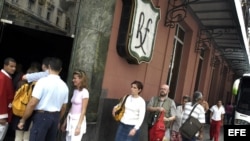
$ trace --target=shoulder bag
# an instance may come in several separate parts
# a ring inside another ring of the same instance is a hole
[[[147,124],[148,122],[148,127],[150,128],[154,125],[158,118],[160,114],[160,112],[158,111],[154,111],[156,112],[150,112],[148,117]],[[165,99],[161,105],[159,106],[162,107],[163,107],[165,103],[168,104],[169,107],[171,107],[171,101],[168,100],[170,99]],[[158,106],[159,100],[158,100],[159,98],[158,97],[154,97],[153,107],[154,107]],[[169,113],[171,112],[169,111],[165,111],[164,114]],[[168,126],[165,128],[169,127],[169,123],[170,123],[169,121],[166,125]]]
[[[197,118],[192,117],[191,115],[193,111],[198,104],[196,104],[191,111],[188,118],[187,119],[181,126],[179,130],[179,131],[183,137],[188,138],[186,139],[190,139],[193,138],[198,131],[202,128],[202,125]]]
[[[126,100],[129,95],[126,95],[126,96],[122,98],[118,104],[118,105],[115,106],[115,113],[114,120],[116,121],[120,121],[125,111],[125,106],[124,105],[126,101]]]
[[[149,129],[149,139],[150,137],[149,141],[162,141],[164,136],[165,136],[166,128],[164,121],[164,117],[165,113],[163,110],[161,113],[160,111],[159,117],[155,123],[152,127],[152,128]]]

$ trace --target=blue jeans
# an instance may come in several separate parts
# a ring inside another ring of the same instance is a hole
[[[59,112],[52,112],[54,113],[46,112],[35,112],[34,116],[33,117],[33,124],[30,133],[30,141],[55,141],[57,136],[58,126],[59,122],[60,114]]]
[[[189,139],[182,137],[182,141],[196,141],[196,137],[194,137],[190,139]]]
[[[128,135],[130,131],[130,130],[134,128],[134,125],[127,125],[120,122],[118,127],[115,139],[115,141],[139,141],[139,134],[140,130],[137,130],[135,135],[133,136],[128,136]]]

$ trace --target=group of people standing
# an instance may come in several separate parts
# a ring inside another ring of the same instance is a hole
[[[73,77],[72,81],[74,87],[69,110],[67,113],[67,108],[69,96],[69,89],[67,85],[60,77],[60,73],[62,69],[62,63],[60,59],[53,57],[45,58],[42,64],[43,71],[39,72],[29,72],[22,76],[22,82],[24,79],[27,83],[36,82],[32,92],[32,96],[22,117],[12,118],[11,104],[14,97],[15,93],[12,77],[16,70],[16,63],[15,59],[9,57],[4,60],[4,64],[0,74],[0,141],[3,141],[7,130],[9,128],[9,123],[12,123],[16,133],[15,141],[55,141],[58,130],[66,131],[66,141],[81,141],[83,133],[86,133],[86,111],[89,99],[88,82],[86,73],[82,70],[75,70],[73,73]],[[192,113],[192,116],[198,119],[202,124],[206,124],[205,115],[206,111],[210,109],[210,140],[218,141],[221,125],[223,125],[225,110],[222,105],[222,101],[219,100],[217,104],[213,106],[209,109],[207,102],[204,102],[202,93],[198,91],[194,91],[192,99],[186,95],[182,97],[181,105],[176,106],[175,101],[168,97],[169,87],[167,84],[162,84],[159,91],[159,95],[152,97],[147,105],[145,101],[140,95],[143,89],[143,83],[136,80],[131,83],[131,92],[125,102],[125,111],[123,116],[120,121],[117,132],[116,131],[115,141],[139,141],[140,131],[147,110],[150,116],[156,112],[164,111],[165,115],[163,119],[165,123],[166,129],[164,140],[169,141],[195,141],[196,139],[201,140],[203,139],[203,126],[193,139],[188,139],[180,135],[179,129],[188,117],[188,116],[194,105],[198,104]],[[115,115],[115,108],[113,108],[112,114]],[[67,117],[64,119],[64,114]]]
[[[142,93],[143,87],[143,83],[137,80],[131,83],[131,93],[125,102],[125,110],[124,114],[119,123],[118,129],[115,137],[115,141],[139,141],[139,135],[141,130],[141,126],[145,117],[147,111],[149,112],[148,121],[151,122],[152,115],[164,111],[165,114],[164,119],[166,130],[165,135],[162,141],[187,141],[204,140],[204,126],[206,122],[205,116],[208,110],[210,111],[209,119],[211,124],[210,131],[210,140],[219,141],[220,128],[223,123],[224,116],[225,112],[224,108],[221,104],[220,99],[217,104],[212,106],[210,109],[208,103],[203,99],[203,95],[201,91],[196,91],[193,93],[192,100],[188,95],[184,95],[180,105],[176,106],[175,101],[168,97],[169,90],[169,86],[166,84],[162,84],[159,91],[159,95],[152,97],[147,105],[144,99],[139,95]],[[191,111],[195,105],[197,105],[192,112],[191,116],[198,119],[203,126],[194,137],[190,139],[183,137],[179,131],[181,126],[187,119]],[[116,110],[115,105],[111,113],[114,117]]]
[[[43,72],[28,72],[21,77],[21,81],[26,81],[26,83],[36,82],[32,92],[32,96],[28,104],[22,117],[15,116],[12,111],[11,106],[15,93],[12,77],[16,70],[17,63],[15,59],[9,57],[4,60],[4,64],[0,74],[0,141],[3,141],[8,128],[10,123],[11,123],[15,131],[15,141],[55,141],[56,139],[58,130],[66,131],[66,141],[81,141],[83,133],[86,133],[86,111],[89,99],[88,82],[86,73],[82,70],[75,70],[73,73],[73,80],[72,80],[74,88],[69,111],[67,111],[67,108],[69,96],[69,88],[65,82],[60,77],[60,73],[62,69],[62,62],[59,58],[53,57],[48,57],[43,60],[42,65]],[[64,114],[67,117],[64,119]]]

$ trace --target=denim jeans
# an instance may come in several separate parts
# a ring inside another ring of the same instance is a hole
[[[56,139],[58,128],[59,121],[60,115],[60,113],[58,112],[52,112],[54,113],[46,112],[35,112],[34,116],[33,117],[33,124],[30,133],[30,141],[55,141]]]
[[[134,128],[134,125],[128,125],[121,123],[120,123],[118,127],[115,139],[115,141],[139,141],[139,134],[140,130],[137,130],[135,135],[133,136],[128,136],[128,135],[130,131],[130,130]]]
[[[182,137],[182,141],[196,141],[196,137],[194,137],[191,139],[189,139]]]

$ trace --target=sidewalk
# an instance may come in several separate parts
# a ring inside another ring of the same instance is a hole
[[[203,141],[211,141],[209,140],[210,138],[209,132],[210,126],[209,124],[205,124],[204,129],[204,137]],[[220,134],[219,141],[224,141],[224,131],[222,126]]]

